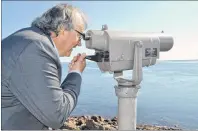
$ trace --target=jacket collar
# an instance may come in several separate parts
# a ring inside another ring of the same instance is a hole
[[[31,29],[38,33],[48,38],[51,43],[55,49],[57,53],[58,56],[60,57],[56,46],[54,42],[51,37],[42,30],[39,28],[35,26],[30,27],[33,28]]]

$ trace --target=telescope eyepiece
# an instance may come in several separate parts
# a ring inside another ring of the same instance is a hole
[[[91,39],[91,37],[89,36],[85,36],[85,35],[84,33],[83,40],[87,41]]]
[[[83,40],[88,41],[86,40],[90,40],[91,37],[90,36],[86,36],[85,33],[83,33],[77,30],[74,30],[81,35]]]

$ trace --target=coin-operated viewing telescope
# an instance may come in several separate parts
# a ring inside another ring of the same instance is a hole
[[[85,45],[86,43],[86,48],[95,50],[95,55],[88,56],[85,58],[90,60],[95,61],[102,72],[109,72],[114,74],[114,77],[118,83],[115,87],[115,91],[118,98],[118,130],[136,130],[136,101],[138,89],[140,88],[140,84],[142,80],[142,67],[149,66],[156,64],[156,60],[159,59],[160,52],[165,51],[169,51],[173,46],[173,37],[164,33],[136,33],[124,31],[116,31],[108,30],[106,25],[104,25],[101,30],[88,30],[84,35]],[[127,79],[121,78],[123,71],[127,70],[132,70],[132,79]]]

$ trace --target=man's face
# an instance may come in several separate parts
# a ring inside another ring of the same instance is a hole
[[[65,56],[69,57],[71,55],[73,48],[75,48],[77,46],[81,46],[81,38],[80,34],[75,31],[76,30],[73,30],[69,31],[64,31],[63,35],[62,36],[61,41],[62,49],[61,56]],[[78,31],[83,31],[79,29]]]

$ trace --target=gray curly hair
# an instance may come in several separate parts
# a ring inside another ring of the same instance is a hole
[[[84,13],[80,10],[77,8],[67,4],[58,4],[50,9],[44,13],[39,17],[38,17],[33,21],[31,25],[39,28],[44,31],[44,33],[48,34],[49,36],[51,31],[57,34],[58,36],[59,31],[62,29],[70,31],[70,30],[75,29],[79,26],[82,30],[86,30],[87,26],[87,20]]]

